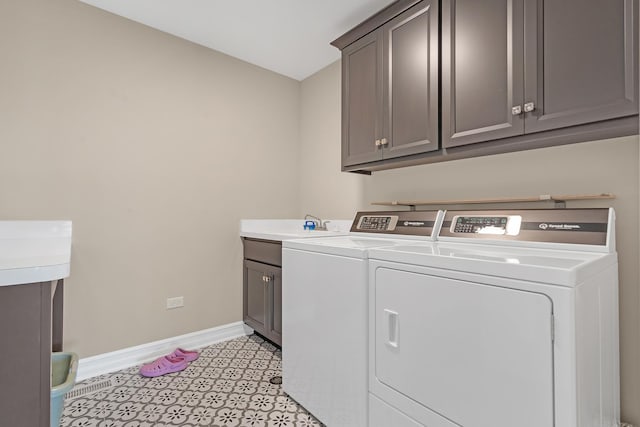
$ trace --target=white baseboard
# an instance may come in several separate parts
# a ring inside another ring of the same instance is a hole
[[[230,324],[149,343],[98,355],[80,359],[78,367],[77,381],[117,371],[145,363],[163,355],[170,353],[178,347],[189,349],[198,349],[219,342],[228,340],[253,333],[252,329],[242,322],[236,322]]]

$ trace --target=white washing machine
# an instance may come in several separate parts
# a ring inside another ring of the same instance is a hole
[[[330,427],[359,427],[368,425],[368,388],[367,384],[368,336],[368,300],[367,296],[368,280],[367,256],[370,248],[414,244],[431,241],[434,228],[442,217],[437,211],[418,211],[414,212],[359,212],[353,222],[350,235],[346,236],[283,241],[283,291],[282,304],[283,340],[282,347],[283,369],[283,390],[325,424]]]
[[[614,213],[612,209],[561,209],[557,210],[483,211],[447,211],[436,244],[373,249],[369,251],[369,357],[370,425],[382,427],[514,427],[614,427],[619,425],[618,273],[614,239]]]

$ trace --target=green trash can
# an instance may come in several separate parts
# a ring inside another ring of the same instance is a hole
[[[50,427],[59,427],[60,423],[60,419],[63,411],[65,394],[74,387],[77,373],[78,361],[78,357],[75,353],[69,352],[52,353],[51,366],[51,393],[50,416]]]

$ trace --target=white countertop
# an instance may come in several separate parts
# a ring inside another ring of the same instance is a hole
[[[61,279],[69,276],[70,266],[72,227],[71,221],[0,221],[0,286],[5,286],[40,282]]]
[[[305,220],[300,219],[244,219],[240,221],[240,236],[244,237],[277,241],[281,241],[304,238],[330,236],[336,236],[348,234],[353,220],[326,220],[328,230],[316,230],[310,231],[303,228]]]

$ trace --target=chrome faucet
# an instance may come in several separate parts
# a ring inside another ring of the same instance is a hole
[[[306,220],[310,219],[311,220],[315,223],[316,227],[314,228],[317,230],[327,230],[326,224],[330,221],[324,221],[317,217],[309,214],[306,214],[304,218]]]

